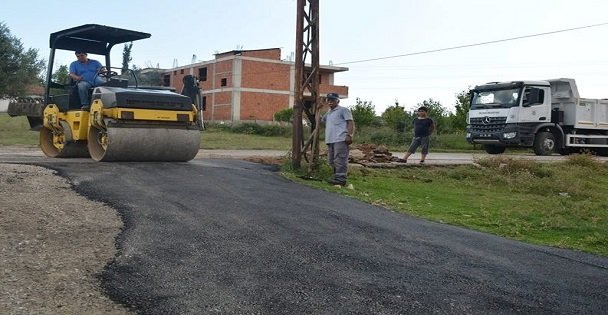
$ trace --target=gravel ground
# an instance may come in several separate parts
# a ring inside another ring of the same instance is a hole
[[[66,180],[54,174],[52,170],[30,165],[0,164],[0,309],[2,314],[134,314],[134,311],[112,301],[105,295],[100,285],[99,275],[116,254],[115,239],[123,225],[115,210],[103,204],[91,201],[73,191]]]

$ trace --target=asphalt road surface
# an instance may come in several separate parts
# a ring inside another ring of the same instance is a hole
[[[125,222],[125,228],[118,239],[119,255],[103,274],[102,282],[111,298],[139,309],[142,314],[372,314],[488,314],[495,313],[608,314],[608,258],[564,250],[526,244],[452,226],[424,221],[330,193],[298,185],[280,177],[272,167],[231,159],[199,159],[186,163],[97,163],[87,159],[61,160],[30,157],[31,162],[54,169],[71,181],[78,192],[92,199],[104,202],[117,209]]]

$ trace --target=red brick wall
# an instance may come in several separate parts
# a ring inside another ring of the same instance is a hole
[[[226,77],[227,81],[227,85],[223,88],[232,87],[232,68],[233,60],[228,60],[226,61],[220,61],[215,64],[215,85],[212,89],[218,89],[222,88],[221,85],[221,79]],[[209,77],[213,77],[213,71],[207,74]],[[213,69],[207,70],[209,71]]]
[[[243,56],[259,58],[267,59],[280,60],[280,52],[281,54],[280,48],[271,48],[273,49],[249,50],[242,51],[239,53]],[[214,58],[219,59],[226,57],[234,56],[236,54],[234,50],[226,53],[218,54]]]
[[[178,69],[180,70],[175,70],[170,73],[171,75],[172,85],[176,90],[177,93],[181,93],[181,92],[183,88],[183,81],[182,81],[184,76],[189,74],[189,69],[183,69],[183,74],[181,74],[182,70],[182,69]]]
[[[261,120],[272,121],[274,114],[278,111],[285,109],[289,107],[289,95],[261,93],[247,92],[242,92],[241,97],[240,120]]]
[[[319,89],[319,94],[324,96],[328,93],[332,92],[337,93],[342,97],[347,97],[348,95],[348,86],[338,86],[334,85],[320,84]]]
[[[206,118],[204,119],[211,120],[219,120],[230,121],[232,120],[231,113],[231,107],[229,106],[216,106],[214,111],[212,117],[206,116]]]
[[[231,104],[232,98],[232,93],[230,92],[216,92],[214,96],[214,104],[217,105],[227,105]]]
[[[242,60],[242,74],[241,87],[246,88],[266,89],[275,90],[289,91],[290,87],[290,65],[246,60]]]
[[[207,96],[207,104],[211,104],[212,108],[208,106],[207,115],[207,119],[216,120],[232,120],[231,111],[232,113],[231,101],[232,103],[232,96],[231,92],[219,92],[212,96]]]
[[[243,56],[259,58],[276,60],[280,60],[280,56],[281,52],[279,48],[275,49],[260,50],[250,51],[244,51],[242,54]]]
[[[241,89],[256,89],[278,91],[284,92],[285,94],[264,93],[241,91],[240,100],[240,120],[261,120],[272,121],[275,112],[289,107],[290,75],[292,64],[246,60],[241,58]],[[234,60],[230,59],[221,61],[216,61],[194,66],[192,72],[194,76],[199,77],[199,68],[207,67],[207,80],[199,82],[199,86],[203,91],[203,95],[206,99],[207,109],[204,119],[213,120],[232,120],[232,91],[225,91],[233,87],[232,77],[233,73],[232,67]],[[344,97],[348,96],[348,87],[329,85],[330,74],[321,72],[320,97],[330,92],[335,92]],[[250,57],[280,60],[280,49],[266,49],[268,50],[246,51],[241,52],[243,57]],[[166,73],[172,76],[171,83],[178,93],[183,89],[182,78],[190,73],[190,68],[174,70]],[[216,56],[216,58],[234,56],[233,51]],[[221,82],[225,77],[227,85],[222,87]],[[218,91],[214,95],[209,91]]]

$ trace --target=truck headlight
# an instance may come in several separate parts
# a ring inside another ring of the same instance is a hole
[[[505,133],[503,134],[503,138],[507,139],[511,139],[516,137],[517,136],[517,132],[508,132],[510,133]]]
[[[466,133],[466,138],[471,138],[471,133]]]

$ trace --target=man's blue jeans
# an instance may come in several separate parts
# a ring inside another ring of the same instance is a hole
[[[95,84],[91,84],[90,82],[86,81],[83,80],[77,83],[78,91],[81,104],[81,106],[86,107],[90,106],[90,102],[89,89],[93,87],[98,86],[104,83],[102,79],[98,77],[95,80]]]

